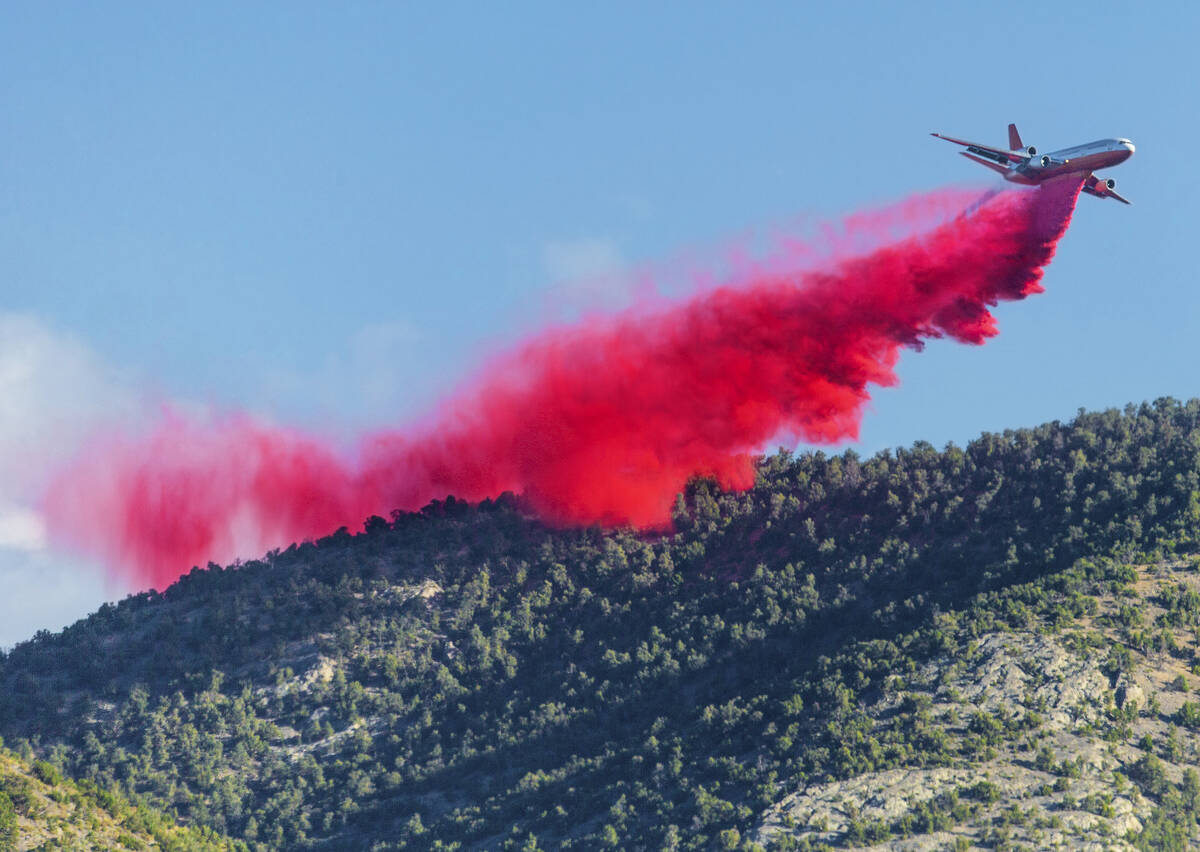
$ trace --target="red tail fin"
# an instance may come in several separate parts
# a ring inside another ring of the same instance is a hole
[[[1015,124],[1011,123],[1008,126],[1009,146],[1010,150],[1019,150],[1026,147],[1022,141]]]

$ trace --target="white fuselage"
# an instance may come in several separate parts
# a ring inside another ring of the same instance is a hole
[[[1017,183],[1035,185],[1052,178],[1075,173],[1088,173],[1120,164],[1129,158],[1135,150],[1133,143],[1126,139],[1105,139],[1093,142],[1030,157],[1027,162],[1011,166],[1004,179]]]

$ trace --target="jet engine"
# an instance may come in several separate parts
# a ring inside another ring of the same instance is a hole
[[[1098,179],[1096,188],[1099,189],[1111,190],[1115,189],[1115,180],[1111,179],[1099,180]]]
[[[1030,158],[1037,156],[1037,149],[1033,146],[1029,146],[1027,149],[1027,153]]]
[[[1051,157],[1047,155],[1043,155],[1040,159],[1040,163],[1041,167],[1045,168],[1050,166],[1052,162]]]

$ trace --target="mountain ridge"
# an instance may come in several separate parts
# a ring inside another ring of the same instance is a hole
[[[210,826],[261,849],[539,848],[805,848],[893,842],[919,844],[918,828],[944,824],[928,801],[910,803],[888,824],[854,815],[825,830],[784,824],[785,798],[892,771],[971,772],[994,761],[1036,761],[1013,744],[1047,727],[1020,728],[1032,710],[958,724],[946,695],[915,677],[935,660],[966,666],[973,637],[1071,631],[1076,620],[1123,618],[1113,605],[1159,570],[1190,589],[1200,545],[1200,401],[1163,400],[996,435],[939,451],[924,443],[874,456],[778,453],[763,459],[750,492],[722,493],[711,480],[695,479],[676,502],[672,533],[551,528],[530,517],[511,494],[473,507],[452,498],[289,549],[230,568],[195,569],[162,593],[135,595],[65,629],[16,646],[0,663],[0,733],[77,777],[166,804],[186,822]],[[1020,797],[1003,784],[991,803],[948,788],[945,812],[959,820],[940,843],[1037,844],[992,807],[1063,804],[1047,774],[1050,793]],[[1182,773],[1143,784],[1133,766],[1163,750],[1154,743],[1128,760],[1128,844],[1160,830],[1195,834],[1194,812],[1171,803],[1188,792]],[[1098,738],[1145,724],[1152,738],[1176,730],[1172,755],[1196,748],[1171,694],[1149,721],[1128,718],[1111,653],[1108,687],[1088,693]],[[1188,628],[1156,623],[1099,635],[1105,652],[1124,647],[1130,666],[1154,664],[1155,636]],[[1185,669],[1194,663],[1182,638],[1162,651]],[[1152,605],[1155,619],[1192,611]]]

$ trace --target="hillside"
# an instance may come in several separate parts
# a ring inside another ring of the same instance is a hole
[[[936,449],[926,444],[875,456],[778,453],[761,461],[753,490],[733,495],[697,479],[678,500],[671,534],[547,528],[509,496],[474,507],[449,499],[428,507],[235,566],[193,571],[170,588],[110,605],[57,635],[40,634],[0,660],[0,735],[73,777],[141,797],[191,824],[209,826],[259,849],[840,848],[1185,848],[1197,835],[1200,708],[1197,632],[1200,627],[1200,402],[1160,401]]]
[[[31,764],[15,753],[0,748],[0,852],[35,850],[49,852],[69,852],[90,850],[159,850],[163,852],[242,852],[244,845],[219,836],[210,829],[181,827],[162,814],[144,805],[132,803],[89,782],[76,783],[63,777],[57,768],[42,760]]]

